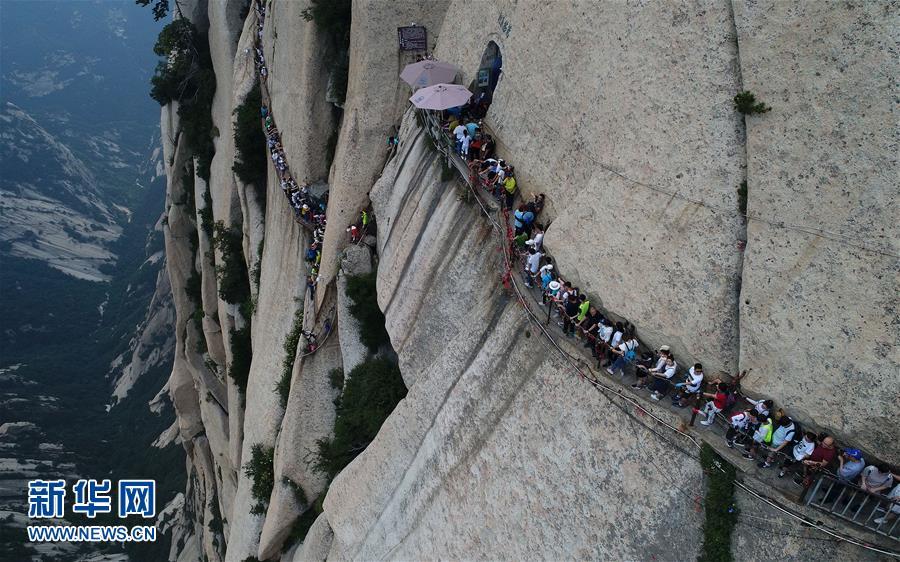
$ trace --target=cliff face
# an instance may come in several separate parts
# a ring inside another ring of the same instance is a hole
[[[184,539],[171,558],[221,560],[268,559],[561,558],[671,559],[695,556],[701,539],[703,471],[679,434],[659,429],[632,409],[622,408],[573,374],[501,286],[497,241],[478,208],[460,200],[457,182],[442,180],[440,162],[406,104],[407,89],[396,77],[410,58],[396,50],[396,26],[425,23],[438,58],[459,65],[464,85],[474,79],[489,40],[500,46],[504,70],[486,121],[526,194],[547,193],[547,244],[561,271],[610,311],[634,322],[647,346],[670,345],[683,366],[701,360],[710,372],[752,368],[743,389],[772,398],[792,413],[888,460],[898,460],[896,411],[897,331],[896,121],[890,95],[898,62],[889,57],[893,12],[871,5],[807,5],[795,10],[769,3],[629,6],[621,3],[395,2],[353,1],[347,93],[342,115],[326,100],[333,71],[326,34],[302,16],[309,2],[270,0],[261,32],[271,105],[292,173],[298,182],[327,181],[331,190],[317,299],[305,295],[307,231],[294,221],[271,165],[264,196],[235,178],[232,113],[253,85],[257,12],[240,21],[242,2],[193,3],[185,9],[200,27],[208,27],[217,81],[212,117],[218,134],[209,187],[214,220],[239,228],[251,282],[252,314],[218,298],[216,267],[222,260],[201,227],[202,217],[177,204],[186,188],[181,173],[189,159],[172,106],[162,110],[168,182],[167,260],[176,312],[176,359],[169,385],[191,474],[182,514]],[[346,229],[370,199],[377,219],[378,298],[408,392],[365,451],[330,484],[321,514],[300,544],[289,548],[291,529],[327,486],[312,460],[317,440],[331,436],[335,415],[331,370],[349,371],[363,358],[357,322],[347,313],[346,277],[372,267],[366,246],[347,247]],[[243,471],[255,445],[274,448],[273,489],[263,514],[254,514],[253,480]],[[321,329],[323,318],[336,318],[336,327],[315,355],[287,354],[284,345],[302,305],[302,327]],[[246,395],[225,375],[236,360],[232,331],[249,325],[253,350]],[[745,88],[775,108],[767,115],[742,118],[730,99]],[[748,559],[762,548],[756,528],[742,522],[736,531],[734,555]],[[803,531],[770,554],[800,558],[822,554]],[[202,279],[202,334],[189,319],[197,308],[185,292],[192,274]],[[783,526],[792,523],[747,495],[737,496],[742,508]],[[399,152],[385,164],[384,138],[401,126]],[[291,379],[285,407],[275,389],[287,362]],[[748,183],[747,220],[740,214],[736,187]],[[864,554],[843,542],[828,555],[861,558]],[[195,200],[202,210],[206,181],[194,177]],[[331,135],[338,135],[332,163],[324,150]],[[786,60],[798,70],[790,78],[782,73]]]

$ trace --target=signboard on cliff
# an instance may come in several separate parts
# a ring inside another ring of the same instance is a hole
[[[404,27],[398,27],[399,50],[403,51],[425,51],[427,48],[427,32],[425,26],[406,26]]]

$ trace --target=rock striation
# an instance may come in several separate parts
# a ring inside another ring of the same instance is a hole
[[[396,50],[396,27],[424,23],[437,58],[460,66],[460,84],[472,84],[490,43],[502,54],[502,74],[484,123],[516,170],[523,196],[547,193],[545,244],[562,272],[615,317],[633,321],[645,346],[670,345],[682,366],[701,360],[710,374],[752,369],[742,387],[753,396],[771,397],[807,427],[828,431],[874,458],[900,462],[897,446],[898,281],[896,77],[897,2],[789,5],[773,2],[650,4],[484,0],[351,2],[348,89],[341,110],[334,103],[332,37],[305,16],[312,1],[267,0],[261,10],[230,0],[187,3],[183,12],[208,33],[218,85],[211,115],[218,135],[209,183],[194,177],[196,214],[180,205],[192,160],[173,105],[162,109],[167,188],[166,256],[175,314],[175,362],[168,388],[178,414],[177,438],[188,452],[188,485],[180,504],[179,541],[169,559],[245,560],[506,559],[679,559],[695,557],[702,541],[704,473],[681,433],[660,429],[636,409],[623,407],[578,378],[533,326],[500,281],[500,257],[492,228],[443,163],[405,101],[410,93],[397,74],[414,57]],[[378,299],[408,393],[363,453],[330,483],[315,467],[316,442],[331,437],[340,390],[329,379],[335,368],[348,373],[368,356],[345,292],[346,276],[365,273],[376,270]],[[264,192],[242,184],[230,170],[235,158],[232,115],[256,81],[253,45],[261,37],[271,104],[293,178],[329,184],[328,219],[315,298],[307,294],[304,255],[311,234],[295,220],[271,164]],[[732,551],[742,560],[762,551],[771,557],[873,560],[867,551],[846,543],[824,550],[817,534],[742,491]],[[209,190],[213,219],[238,230],[252,287],[249,308],[228,303],[219,297],[222,256],[202,228],[205,190]],[[270,497],[260,497],[246,468],[255,445],[273,448]],[[349,245],[345,229],[370,202],[378,224],[373,256],[366,245]],[[302,306],[302,328],[331,329],[314,355],[285,346]],[[252,351],[246,393],[227,374],[244,354],[233,333],[248,327]],[[733,109],[732,97],[748,89],[774,108],[768,113],[743,117]],[[750,515],[793,534],[781,544],[763,543]],[[200,327],[187,285],[200,276]],[[389,160],[384,138],[396,132],[401,142]],[[286,403],[275,388],[288,373]],[[746,214],[736,188],[747,181]],[[336,138],[333,162],[325,148]]]

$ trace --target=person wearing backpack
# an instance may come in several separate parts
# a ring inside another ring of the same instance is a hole
[[[726,445],[730,448],[734,448],[734,440],[739,433],[745,432],[751,427],[757,423],[756,415],[753,410],[748,410],[732,415],[729,419],[730,424],[725,436]]]
[[[776,455],[793,444],[798,434],[798,428],[790,417],[784,415],[779,421],[778,427],[774,430],[769,448],[769,452],[765,460],[758,463],[759,468],[768,468],[772,466]]]
[[[796,465],[810,457],[816,446],[816,435],[812,432],[807,431],[803,435],[802,439],[793,446],[791,455],[782,462],[778,477],[782,478],[789,472],[801,465]]]
[[[624,367],[626,363],[633,362],[636,358],[636,351],[638,346],[638,342],[634,337],[633,332],[629,331],[625,336],[617,348],[612,348],[611,351],[617,356],[611,366],[606,369],[610,375],[614,375],[617,371],[621,371],[621,376],[624,377]]]
[[[770,417],[764,417],[759,425],[754,431],[751,442],[746,447],[746,451],[742,456],[747,459],[754,460],[757,449],[761,446],[766,447],[771,444],[774,432],[774,420]]]
[[[648,370],[649,375],[653,377],[653,381],[648,388],[651,392],[650,398],[655,401],[659,401],[664,396],[668,389],[670,380],[675,376],[678,366],[673,355],[669,353],[666,358],[665,365],[661,371],[657,371],[656,368]]]

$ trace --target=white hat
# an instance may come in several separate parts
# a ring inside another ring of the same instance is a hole
[[[549,283],[548,287],[551,291],[555,291],[559,289],[560,288],[560,284],[558,281],[554,280]]]
[[[668,345],[664,345],[659,347],[659,351],[666,351],[666,352],[670,351],[670,347]]]

